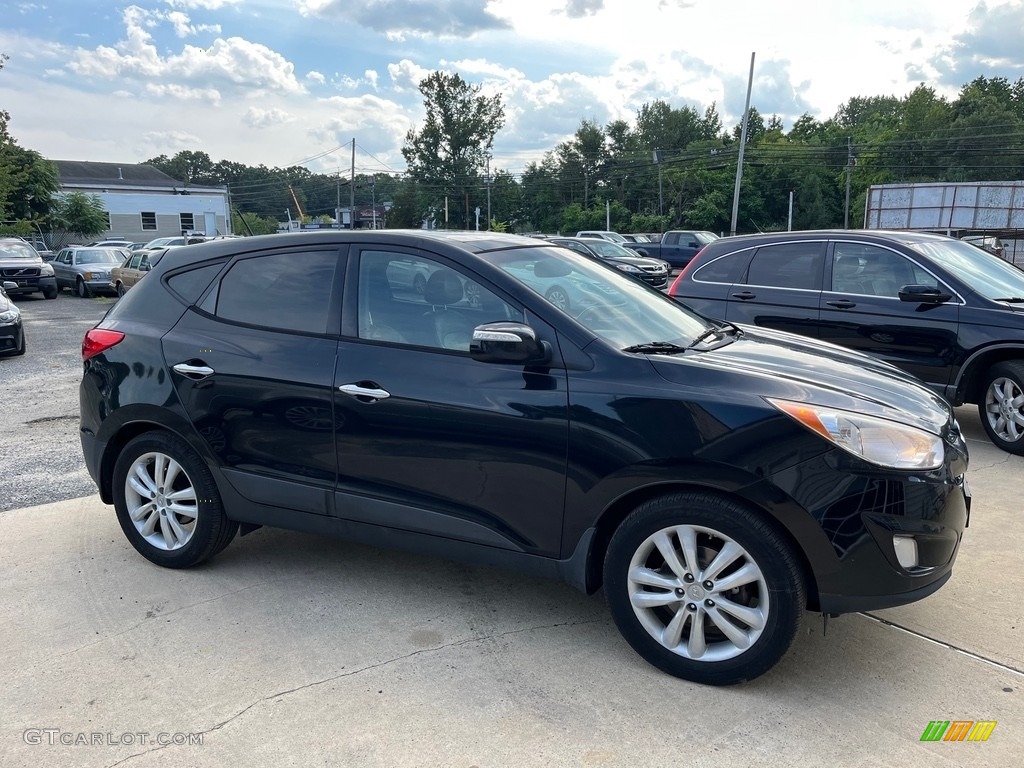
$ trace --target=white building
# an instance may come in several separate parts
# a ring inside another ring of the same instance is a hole
[[[108,213],[108,231],[101,237],[122,237],[135,241],[147,241],[159,237],[177,236],[184,233],[201,232],[209,236],[232,233],[227,188],[188,185],[169,176],[150,165],[56,160],[62,192],[81,192],[97,196]]]

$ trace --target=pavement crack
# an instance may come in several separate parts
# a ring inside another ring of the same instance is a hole
[[[478,643],[527,632],[609,622],[608,618],[580,621],[569,621],[551,624],[533,626],[485,635],[479,635],[428,648],[420,649],[348,671],[346,671],[259,698],[223,721],[205,730],[194,733],[202,736],[219,731],[259,705],[338,680],[378,669],[419,655],[430,654],[472,643]],[[157,752],[175,745],[167,744],[130,755],[106,767],[114,768],[138,757]]]
[[[980,662],[988,664],[1008,673],[1024,677],[1024,670],[1011,665],[1007,664],[933,637],[868,612],[861,612],[860,615],[885,626],[891,627],[916,637],[961,654]]]

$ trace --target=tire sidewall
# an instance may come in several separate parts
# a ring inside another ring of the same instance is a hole
[[[703,494],[676,494],[646,502],[627,518],[612,537],[605,560],[604,587],[614,620],[625,639],[647,661],[669,674],[696,682],[715,685],[734,684],[755,678],[774,666],[790,647],[796,635],[806,603],[803,581],[794,556],[778,532],[763,519],[730,500],[713,498]],[[673,653],[652,637],[636,617],[628,593],[628,569],[634,553],[649,536],[667,527],[680,524],[701,526],[715,530],[735,541],[753,558],[763,574],[769,593],[769,613],[763,633],[750,648],[734,658],[715,662],[694,661]]]
[[[189,567],[202,561],[223,547],[220,543],[224,526],[233,526],[237,530],[237,524],[227,520],[224,514],[218,490],[208,469],[192,448],[178,436],[165,432],[153,432],[134,438],[122,450],[115,462],[112,485],[115,511],[122,530],[134,548],[148,560],[164,567],[177,568]],[[196,527],[191,538],[183,547],[170,551],[157,548],[144,539],[135,526],[128,511],[125,489],[125,482],[132,465],[140,456],[154,452],[166,454],[180,464],[196,492],[198,498]]]

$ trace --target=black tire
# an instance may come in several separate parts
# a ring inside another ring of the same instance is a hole
[[[90,288],[80,276],[76,282],[76,294],[82,298],[91,298],[93,294]]]
[[[116,291],[118,298],[122,298],[125,295],[126,291],[122,282],[118,282],[116,287]]]
[[[673,676],[708,685],[729,685],[754,679],[772,668],[785,655],[795,639],[806,604],[805,586],[797,560],[787,541],[771,524],[736,501],[706,493],[691,492],[663,495],[640,505],[621,523],[611,538],[604,562],[604,586],[612,615],[625,640],[649,663]],[[717,574],[708,567],[725,546],[736,547],[743,554]],[[692,531],[694,544],[689,558],[683,552],[679,531]],[[677,553],[673,567],[654,541],[661,535],[660,543]],[[641,603],[650,594],[651,603],[634,609],[631,588]],[[725,626],[739,641],[733,641],[720,627]],[[696,569],[686,566],[695,555]],[[648,575],[657,587],[637,574]],[[746,621],[734,617],[741,612]]]
[[[1024,361],[1014,360],[993,365],[985,374],[982,393],[978,403],[980,420],[990,439],[997,447],[1012,454],[1024,455]]]
[[[202,562],[223,550],[234,537],[238,529],[238,523],[227,518],[215,483],[207,466],[191,447],[181,438],[168,432],[149,432],[133,439],[123,448],[115,464],[113,476],[114,507],[121,527],[132,546],[142,555],[155,564],[170,568],[187,568]],[[145,487],[134,470],[140,467],[149,480],[160,476],[157,463],[159,456],[176,462],[180,469],[169,490],[157,489],[161,493],[143,494],[139,489]],[[192,498],[180,498],[177,511],[168,507],[171,493],[186,494],[190,488]],[[187,535],[174,540],[177,530],[184,531]],[[149,534],[145,534],[147,521],[153,524]],[[137,510],[138,524],[132,518],[132,510]],[[155,502],[143,503],[145,499],[155,497]]]
[[[42,292],[45,299],[50,300],[56,299],[58,295],[60,289],[56,286],[44,288]]]
[[[21,342],[18,348],[13,351],[12,356],[20,356],[25,354],[27,346],[26,336],[23,329],[22,334]]]
[[[413,288],[416,294],[423,296],[425,293],[427,281],[423,274],[418,273],[414,276],[413,283]]]

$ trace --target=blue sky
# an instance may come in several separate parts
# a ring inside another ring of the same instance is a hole
[[[825,120],[851,96],[904,95],[921,82],[952,98],[963,84],[980,75],[1016,80],[1024,75],[1024,0],[860,0],[856,2],[664,0],[140,0],[132,4],[83,0],[12,0],[6,7],[0,50],[11,57],[0,77],[0,105],[12,114],[11,130],[22,145],[55,159],[135,162],[184,149],[205,151],[214,159],[280,167],[303,162],[318,172],[350,167],[350,140],[357,140],[357,172],[404,170],[400,149],[406,132],[423,124],[423,104],[416,84],[435,69],[453,72],[503,98],[508,122],[495,141],[494,166],[516,173],[573,133],[582,121],[632,120],[643,103],[657,99],[701,110],[714,103],[728,126],[740,121],[751,53],[757,52],[752,102],[762,114],[780,114],[787,129],[804,112]]]

